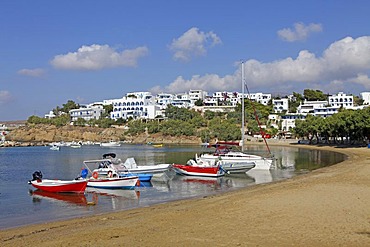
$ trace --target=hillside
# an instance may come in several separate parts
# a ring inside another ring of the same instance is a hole
[[[69,126],[57,127],[53,125],[42,125],[40,124],[33,127],[27,126],[23,126],[13,130],[6,136],[6,141],[22,143],[26,143],[34,145],[38,145],[46,143],[62,141],[67,142],[76,141],[89,142],[105,142],[111,140],[116,140],[125,141],[131,143],[144,143],[151,142],[156,143],[181,144],[197,144],[201,143],[201,139],[197,137],[179,136],[181,137],[171,136],[164,136],[160,134],[148,135],[144,133],[136,136],[125,135],[125,129],[117,128],[107,128],[89,127]]]

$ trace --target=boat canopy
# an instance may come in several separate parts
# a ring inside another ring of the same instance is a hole
[[[103,154],[103,159],[111,158],[115,158],[116,156],[116,154],[114,153],[105,153],[107,154]]]

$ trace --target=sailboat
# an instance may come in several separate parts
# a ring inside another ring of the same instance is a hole
[[[221,164],[224,170],[229,173],[242,173],[246,172],[250,170],[268,170],[271,168],[273,160],[272,158],[267,158],[257,155],[244,153],[244,148],[245,122],[244,115],[245,117],[244,108],[244,89],[246,86],[244,79],[244,64],[242,61],[242,138],[240,142],[218,142],[215,144],[216,150],[214,153],[208,153],[202,154],[198,157],[196,154],[196,159],[197,163],[205,162],[209,165]],[[241,152],[231,151],[229,146],[241,146]],[[257,114],[255,113],[258,124],[259,122]],[[269,152],[270,153],[266,140],[264,139],[266,144]]]

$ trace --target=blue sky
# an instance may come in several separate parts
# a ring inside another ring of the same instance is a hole
[[[222,1],[213,0],[161,1],[87,1],[5,0],[0,2],[0,121],[15,120],[24,120],[33,115],[42,116],[57,106],[61,106],[69,100],[82,104],[109,99],[120,98],[129,92],[140,91],[179,93],[194,89],[202,89],[211,93],[217,91],[241,91],[241,75],[240,62],[245,61],[245,78],[251,93],[260,92],[283,96],[295,92],[303,93],[306,88],[317,89],[330,94],[341,92],[357,95],[361,92],[370,90],[370,14],[370,1],[363,0],[345,1],[340,0],[282,1],[252,1],[248,0]]]

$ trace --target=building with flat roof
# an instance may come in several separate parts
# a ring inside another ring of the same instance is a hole
[[[73,109],[69,111],[70,117],[71,115],[71,120],[72,122],[76,121],[80,118],[84,119],[84,120],[88,121],[92,119],[99,119],[104,112],[104,109],[102,105],[89,105],[85,106],[79,106],[81,107],[77,109]]]
[[[334,107],[338,107],[338,108],[342,107],[346,109],[348,108],[352,108],[354,105],[354,100],[352,95],[347,95],[342,92],[340,92],[336,95],[333,95],[328,97],[328,102],[330,106]]]

